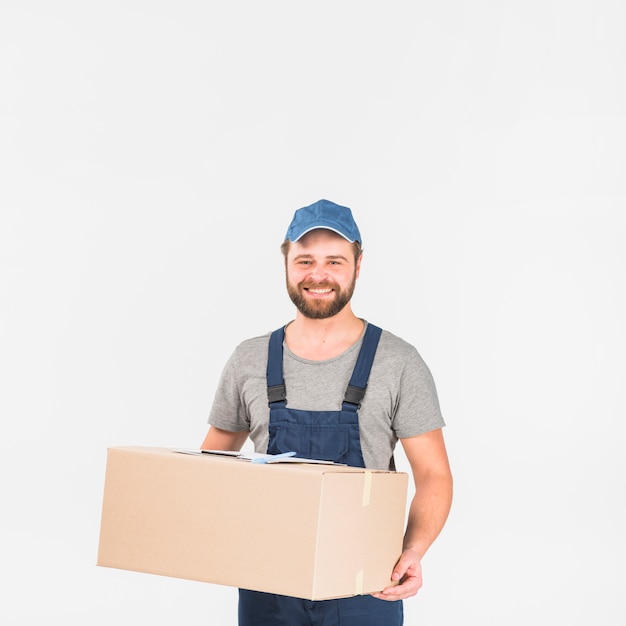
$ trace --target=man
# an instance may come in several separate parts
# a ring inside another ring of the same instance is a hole
[[[399,583],[371,595],[316,602],[240,589],[239,604],[239,626],[292,626],[320,624],[326,626],[400,626],[403,622],[402,600],[416,594],[422,583],[420,560],[444,525],[452,500],[452,479],[442,432],[443,423],[432,375],[413,346],[353,314],[350,301],[362,266],[361,236],[350,209],[324,199],[296,211],[281,248],[285,258],[287,290],[297,310],[295,319],[277,331],[240,343],[224,368],[209,419],[210,427],[201,448],[239,450],[250,435],[257,452],[279,453],[293,450],[303,457],[324,459],[372,469],[395,469],[392,450],[399,439],[411,466],[415,489],[409,512],[403,551],[390,577]]]

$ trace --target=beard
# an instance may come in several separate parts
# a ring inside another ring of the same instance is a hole
[[[349,285],[344,290],[336,283],[331,281],[327,281],[316,283],[309,281],[302,281],[295,286],[290,283],[287,276],[287,291],[292,301],[300,313],[306,317],[312,319],[324,319],[332,317],[340,312],[351,299],[356,285],[356,274]],[[303,294],[304,290],[309,288],[324,289],[328,288],[333,290],[334,298],[314,299],[306,299]]]

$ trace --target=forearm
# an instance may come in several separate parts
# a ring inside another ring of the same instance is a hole
[[[211,426],[201,446],[202,449],[209,450],[240,450],[248,436],[249,432],[235,432],[227,431]]]
[[[392,580],[399,584],[388,587],[381,592],[373,595],[379,599],[390,600],[405,599],[416,594],[422,584],[421,559],[440,532],[447,518],[450,509],[452,496],[452,478],[449,470],[443,469],[439,472],[421,473],[415,477],[416,491],[410,506],[402,553],[392,573]]]
[[[442,530],[450,511],[452,499],[452,477],[450,472],[443,472],[430,474],[416,479],[416,490],[409,509],[408,521],[404,539],[404,549],[410,549],[416,552],[421,559]]]

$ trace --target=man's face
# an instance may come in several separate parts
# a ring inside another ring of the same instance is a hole
[[[318,229],[308,233],[298,241],[292,244],[286,259],[286,279],[289,296],[297,308],[304,316],[314,319],[323,319],[337,315],[351,299],[360,269],[360,258],[355,262],[353,245],[335,232],[324,229]]]

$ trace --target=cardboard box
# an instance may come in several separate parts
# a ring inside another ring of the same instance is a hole
[[[172,449],[139,447],[113,447],[108,453],[97,565],[214,583],[316,600],[375,592],[391,584],[390,575],[402,549],[408,477],[406,473],[374,471],[335,465],[273,463],[259,465],[233,458],[183,454]]]

